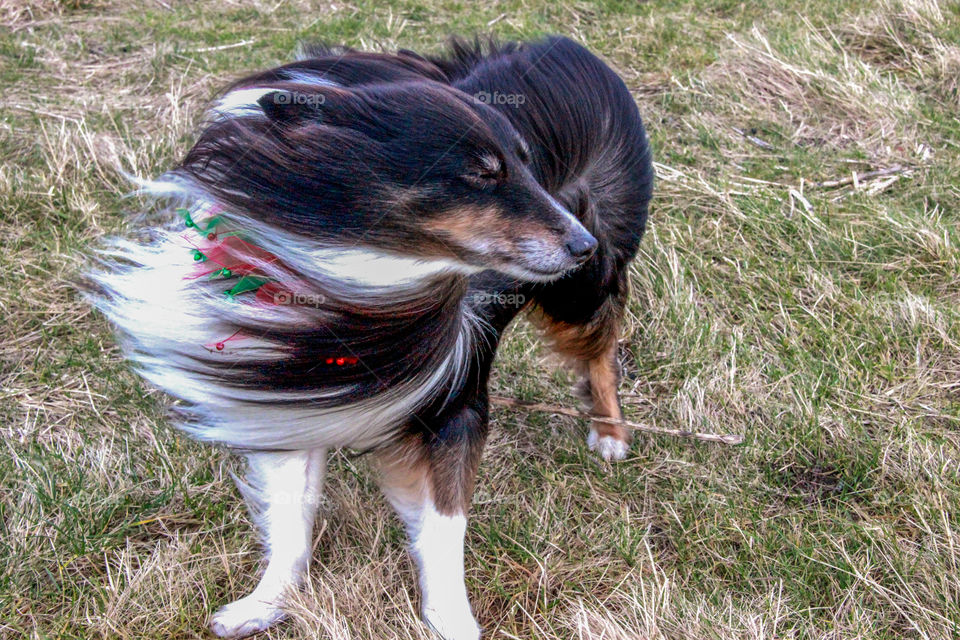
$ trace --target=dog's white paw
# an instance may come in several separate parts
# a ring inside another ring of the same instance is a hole
[[[598,452],[603,459],[607,461],[615,461],[624,459],[626,457],[629,447],[628,443],[611,436],[601,436],[593,429],[591,429],[587,441],[590,450]]]
[[[423,610],[423,618],[426,623],[440,640],[479,640],[481,633],[480,629],[468,608],[464,611],[451,612],[447,610],[442,615],[437,609],[427,608]]]
[[[221,607],[212,617],[209,626],[212,633],[221,638],[242,638],[264,630],[281,620],[285,616],[282,609],[251,594],[241,599]]]

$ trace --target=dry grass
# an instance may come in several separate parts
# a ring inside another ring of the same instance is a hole
[[[937,26],[951,19],[941,8],[939,3],[922,0],[890,1],[883,4],[883,10],[861,16],[851,24],[840,26],[837,30],[838,38],[847,48],[878,68],[909,73],[913,77],[915,88],[943,102],[945,107],[960,108],[960,48],[955,39],[944,39],[936,36]]]
[[[479,6],[408,0],[389,4],[288,2],[0,2],[0,157],[0,273],[0,424],[5,449],[0,464],[0,636],[14,638],[195,638],[210,610],[248,590],[259,568],[256,541],[229,477],[236,463],[223,452],[197,446],[164,426],[161,401],[124,368],[103,321],[83,307],[69,283],[84,249],[138,208],[116,168],[155,175],[185,151],[206,98],[232,76],[286,60],[299,40],[325,39],[358,45],[435,49],[446,33],[493,30],[508,38],[556,31],[578,37],[621,70],[649,125],[658,161],[658,194],[649,233],[632,271],[634,293],[622,352],[624,404],[631,419],[674,428],[743,433],[747,442],[737,449],[641,436],[624,464],[607,468],[583,449],[583,425],[570,418],[496,410],[492,442],[483,461],[468,542],[468,584],[487,637],[598,640],[674,638],[952,638],[960,634],[960,246],[959,4],[945,0],[772,2],[545,3],[521,0]],[[269,633],[269,638],[426,638],[416,621],[417,597],[401,529],[373,488],[364,461],[338,454],[333,461],[310,584],[291,607],[291,621]],[[492,391],[542,402],[571,405],[570,376],[552,366],[531,329],[521,324],[504,344]]]

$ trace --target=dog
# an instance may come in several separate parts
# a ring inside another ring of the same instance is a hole
[[[330,448],[347,447],[371,456],[384,494],[406,526],[420,579],[423,621],[444,640],[475,640],[481,636],[464,585],[463,549],[467,512],[488,427],[488,378],[500,337],[517,314],[527,312],[552,344],[582,375],[581,387],[594,416],[619,419],[617,345],[628,292],[628,268],[644,233],[654,180],[650,148],[637,107],[622,80],[601,60],[567,37],[551,37],[527,44],[453,40],[444,54],[374,53],[318,45],[295,62],[237,80],[214,101],[195,145],[177,167],[155,180],[140,180],[141,190],[170,203],[140,227],[136,238],[111,240],[99,252],[100,266],[90,272],[88,296],[115,326],[123,351],[146,381],[173,397],[172,417],[188,434],[246,455],[249,473],[238,485],[256,517],[266,548],[266,570],[252,592],[215,612],[209,626],[218,637],[242,637],[265,629],[283,617],[284,594],[300,585],[308,571],[314,518]],[[613,423],[593,422],[587,443],[607,461],[627,454],[630,433]]]

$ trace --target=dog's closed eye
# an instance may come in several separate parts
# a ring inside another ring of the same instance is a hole
[[[461,176],[467,183],[480,188],[489,187],[493,186],[506,179],[506,165],[501,159],[494,155],[490,154],[484,154],[475,160],[469,170]]]

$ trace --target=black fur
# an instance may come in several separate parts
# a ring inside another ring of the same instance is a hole
[[[491,272],[472,278],[467,298],[493,300],[477,309],[487,328],[487,336],[463,388],[450,404],[425,408],[407,428],[444,457],[433,433],[462,439],[463,434],[450,434],[450,415],[456,415],[458,406],[484,416],[488,415],[487,380],[498,341],[520,309],[514,304],[498,304],[497,300],[527,299],[553,321],[588,327],[602,315],[606,305],[621,304],[627,293],[627,265],[636,253],[646,225],[653,184],[653,166],[646,134],[633,98],[619,77],[594,55],[568,38],[552,37],[533,44],[453,41],[448,55],[430,59],[445,72],[454,86],[471,95],[512,94],[525,96],[522,104],[493,104],[513,125],[530,146],[532,172],[543,187],[566,206],[600,242],[595,255],[584,265],[550,284],[520,283]],[[469,502],[469,494],[446,496],[450,505]],[[486,430],[477,429],[477,448],[481,447]]]
[[[616,348],[628,290],[627,268],[644,233],[653,180],[651,155],[638,110],[621,79],[599,59],[568,38],[552,37],[533,43],[452,42],[447,55],[429,58],[410,52],[372,54],[330,47],[312,47],[309,58],[245,78],[232,85],[183,163],[165,176],[167,188],[193,202],[198,213],[219,207],[245,240],[271,258],[258,263],[259,274],[315,300],[283,309],[223,301],[224,278],[195,276],[173,233],[156,229],[146,246],[122,244],[104,273],[92,275],[95,301],[121,329],[127,353],[158,386],[185,401],[177,406],[192,434],[242,450],[259,450],[260,470],[270,466],[263,456],[307,457],[303,472],[328,448],[346,446],[373,452],[385,491],[416,536],[430,504],[443,516],[465,516],[489,426],[488,380],[499,342],[511,321],[525,308],[545,328],[555,347],[582,372],[594,416],[618,417]],[[414,271],[414,277],[389,279],[390,287],[360,283],[336,259],[362,259]],[[468,603],[443,611],[427,605],[425,593],[424,616],[429,624],[453,615],[451,637],[478,638]],[[209,330],[261,340],[227,358],[194,342]],[[249,606],[244,598],[217,613],[212,629],[221,634],[266,625],[280,616],[238,622],[236,608]],[[623,457],[629,436],[606,422],[605,433],[594,423],[591,446],[602,444],[604,457]],[[291,587],[307,568],[312,515],[303,512],[303,566],[288,570]],[[182,320],[190,339],[164,323],[164,315]],[[153,285],[164,295],[156,302],[142,289]],[[356,359],[347,366],[329,366],[330,359]],[[285,497],[263,494],[266,502]]]
[[[309,285],[324,303],[302,311],[300,324],[279,326],[234,319],[228,328],[265,337],[283,350],[285,357],[225,361],[214,354],[187,354],[202,376],[224,388],[268,390],[278,393],[238,402],[265,405],[289,402],[285,392],[298,392],[302,401],[320,409],[377,397],[438,366],[453,347],[468,314],[478,316],[480,329],[464,370],[449,378],[405,424],[393,425],[384,443],[406,438],[439,444],[455,429],[485,430],[487,377],[503,330],[523,307],[533,306],[548,322],[584,327],[585,342],[607,340],[627,294],[627,269],[645,229],[653,177],[650,153],[640,116],[627,88],[609,67],[573,40],[554,36],[532,44],[453,41],[448,54],[430,59],[411,52],[375,54],[323,47],[310,49],[311,57],[239,80],[227,92],[254,87],[272,89],[258,100],[263,113],[211,120],[183,162],[168,177],[199,187],[209,198],[266,229],[279,229],[305,242],[331,248],[370,247],[380,251],[496,269],[469,277],[450,273],[401,298],[360,296],[339,282],[314,278]],[[502,273],[529,253],[517,237],[559,248],[592,237],[598,244],[589,260],[552,282],[538,283]],[[357,367],[324,367],[321,362],[330,355],[358,357]],[[180,407],[195,423],[216,419],[198,405]],[[557,215],[556,201],[574,215],[581,225]],[[522,97],[505,103],[483,98],[494,95]],[[475,237],[486,237],[483,251],[468,242]],[[488,217],[469,225],[473,211]],[[459,216],[469,224],[447,226]],[[469,409],[471,420],[456,418]]]

